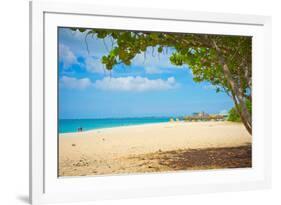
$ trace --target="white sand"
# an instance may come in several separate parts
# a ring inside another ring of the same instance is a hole
[[[221,122],[176,122],[172,123],[164,123],[122,127],[101,129],[83,132],[60,134],[59,139],[59,151],[60,167],[63,172],[62,175],[68,175],[66,170],[71,171],[71,167],[76,161],[80,171],[84,165],[85,170],[89,163],[98,162],[112,162],[112,160],[128,156],[150,153],[160,151],[168,151],[182,149],[216,148],[223,147],[232,147],[239,146],[251,143],[251,136],[241,123]],[[100,167],[95,166],[96,170]]]

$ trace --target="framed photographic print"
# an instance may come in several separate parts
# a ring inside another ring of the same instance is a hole
[[[30,199],[32,204],[135,197],[245,190],[270,187],[271,179],[271,84],[270,80],[271,68],[271,22],[270,17],[151,9],[107,7],[70,3],[53,3],[40,1],[30,3],[30,109]]]

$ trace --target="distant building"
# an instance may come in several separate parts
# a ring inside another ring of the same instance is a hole
[[[195,112],[191,115],[193,116],[196,117],[208,117],[209,115],[209,114],[204,112],[204,111],[200,112]]]
[[[226,120],[227,115],[215,114],[211,114],[211,115],[203,111],[201,112],[195,112],[191,114],[193,115],[189,116],[185,116],[183,119],[186,121],[207,121],[211,120],[212,121],[221,121]]]
[[[199,112],[198,116],[201,117],[208,117],[209,115],[209,114],[202,111],[203,112]]]

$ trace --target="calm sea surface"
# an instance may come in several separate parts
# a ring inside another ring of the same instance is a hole
[[[85,131],[94,129],[107,128],[124,126],[137,125],[155,123],[166,122],[170,121],[168,117],[146,117],[142,118],[123,118],[103,119],[60,119],[59,122],[59,133],[62,133],[77,132],[78,128],[82,128],[84,132]]]

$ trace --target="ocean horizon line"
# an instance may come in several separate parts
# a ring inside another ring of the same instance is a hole
[[[181,118],[188,115],[182,115],[180,116],[152,116],[136,117],[112,117],[96,118],[57,118],[60,120],[101,120],[105,119],[103,120],[118,119],[135,119],[150,118]]]

